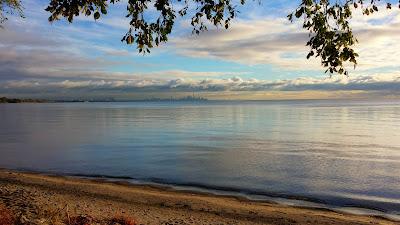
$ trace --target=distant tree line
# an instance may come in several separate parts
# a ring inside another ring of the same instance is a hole
[[[20,99],[14,98],[0,97],[0,103],[42,103],[47,102],[49,101],[38,99]]]

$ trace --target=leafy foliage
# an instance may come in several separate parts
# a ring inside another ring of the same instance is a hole
[[[6,13],[7,14],[13,14],[17,13],[18,14],[22,17],[24,17],[22,13],[22,8],[21,4],[19,0],[0,0],[0,28],[2,27],[1,24],[5,22],[7,19]]]
[[[310,38],[306,44],[311,48],[306,58],[315,57],[320,58],[322,66],[330,73],[349,74],[345,68],[345,63],[351,63],[356,67],[358,55],[353,48],[357,42],[350,25],[350,21],[355,10],[362,10],[363,15],[370,15],[378,11],[379,6],[391,9],[393,3],[377,0],[301,0],[300,4],[296,10],[288,16],[288,20],[302,19],[304,29],[309,30]],[[128,0],[126,17],[130,19],[130,25],[127,32],[123,37],[121,41],[125,42],[130,45],[135,44],[140,52],[149,53],[151,48],[168,41],[168,37],[172,31],[177,17],[189,16],[193,29],[193,33],[198,34],[203,31],[207,30],[207,26],[221,26],[228,29],[232,20],[236,17],[238,12],[237,6],[245,4],[246,0]],[[71,23],[75,16],[83,15],[90,16],[97,20],[107,13],[109,6],[121,0],[50,0],[49,6],[45,10],[51,13],[48,21],[52,22],[61,18],[65,18]],[[4,5],[19,12],[21,8],[19,0],[0,0],[0,13],[4,11]],[[150,12],[156,12],[156,16],[149,16]],[[5,17],[0,14],[0,20]]]
[[[306,58],[314,57],[320,57],[322,66],[327,68],[326,72],[343,74],[347,75],[348,71],[344,67],[344,62],[351,62],[356,68],[358,54],[353,50],[354,44],[358,42],[353,33],[350,22],[354,10],[361,9],[363,14],[367,16],[377,12],[380,0],[348,0],[340,1],[318,0],[302,0],[301,3],[294,13],[288,15],[288,19],[292,22],[294,18],[303,18],[303,28],[307,29],[310,33],[310,40],[306,43],[311,49]],[[386,1],[386,9],[392,9],[392,3]]]
[[[161,43],[168,41],[168,36],[172,31],[176,17],[187,15],[192,3],[195,3],[194,13],[191,17],[191,23],[194,33],[198,34],[202,31],[207,30],[207,22],[217,26],[221,25],[228,29],[231,20],[236,16],[237,11],[232,0],[128,0],[127,13],[126,17],[130,19],[130,26],[128,31],[121,40],[129,44],[136,44],[139,52],[150,52],[150,48],[157,46]],[[109,4],[114,4],[120,0],[51,0],[49,6],[45,9],[51,13],[49,20],[51,22],[64,16],[71,23],[74,17],[83,14],[87,16],[93,15],[95,20],[99,19],[102,14],[107,14],[107,8]],[[152,20],[145,14],[156,8],[157,16]],[[244,4],[246,0],[241,0],[239,4]],[[180,7],[176,10],[178,3]]]

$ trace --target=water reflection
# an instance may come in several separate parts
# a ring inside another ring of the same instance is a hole
[[[307,102],[234,102],[184,103],[104,103],[32,104],[0,105],[0,166],[12,168],[23,168],[46,171],[86,174],[100,174],[116,176],[127,176],[139,179],[225,189],[247,193],[292,197],[296,196],[340,206],[362,206],[399,214],[400,204],[400,107],[397,102],[333,102],[329,101]]]

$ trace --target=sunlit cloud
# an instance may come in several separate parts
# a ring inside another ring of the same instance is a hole
[[[209,57],[251,65],[258,64],[271,64],[276,66],[283,70],[322,70],[321,66],[318,59],[313,59],[307,60],[306,56],[309,50],[306,43],[309,38],[308,32],[302,29],[301,24],[297,22],[291,23],[284,18],[259,17],[251,19],[235,21],[229,30],[221,29],[215,29],[205,32],[198,36],[194,35],[187,35],[183,37],[173,39],[172,42],[177,48],[179,53],[189,57]],[[397,40],[400,35],[400,12],[396,11],[382,11],[368,17],[360,14],[359,12],[355,13],[352,23],[356,36],[359,41],[356,48],[360,55],[358,62],[357,71],[351,72],[362,72],[369,69],[389,67],[393,67],[400,64],[400,44]]]
[[[99,79],[91,80],[65,80],[59,81],[37,80],[8,81],[0,84],[0,93],[14,92],[27,93],[33,93],[37,91],[52,93],[69,92],[89,93],[95,91],[102,91],[103,94],[119,92],[123,93],[146,92],[217,92],[221,93],[230,92],[261,92],[269,92],[328,91],[386,91],[396,92],[400,91],[400,76],[393,75],[359,76],[352,78],[344,77],[333,79],[319,79],[307,77],[273,81],[253,79],[243,79],[239,77],[234,77],[226,79],[211,78],[205,79],[142,79],[120,80],[103,80]]]
[[[172,42],[177,48],[178,53],[192,57],[209,57],[233,61],[250,65],[259,64],[272,64],[283,67],[295,68],[299,69],[309,62],[305,60],[308,49],[305,44],[309,34],[299,29],[297,25],[291,23],[283,18],[259,18],[252,20],[241,20],[234,22],[232,26],[229,30],[219,29],[213,29],[203,33],[198,36],[188,35],[185,37],[172,39]],[[313,62],[308,66],[316,68],[320,64]]]

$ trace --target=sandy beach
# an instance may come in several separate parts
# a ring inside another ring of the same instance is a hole
[[[94,224],[110,224],[110,218],[121,216],[132,218],[139,224],[282,224],[400,224],[383,218],[344,214],[327,210],[293,207],[270,203],[253,202],[248,200],[234,197],[225,197],[199,193],[177,191],[172,189],[142,185],[135,185],[124,183],[106,182],[102,180],[94,180],[38,174],[5,170],[0,170],[0,203],[16,215],[18,222],[28,224],[69,224],[68,218],[79,216],[90,218]]]

